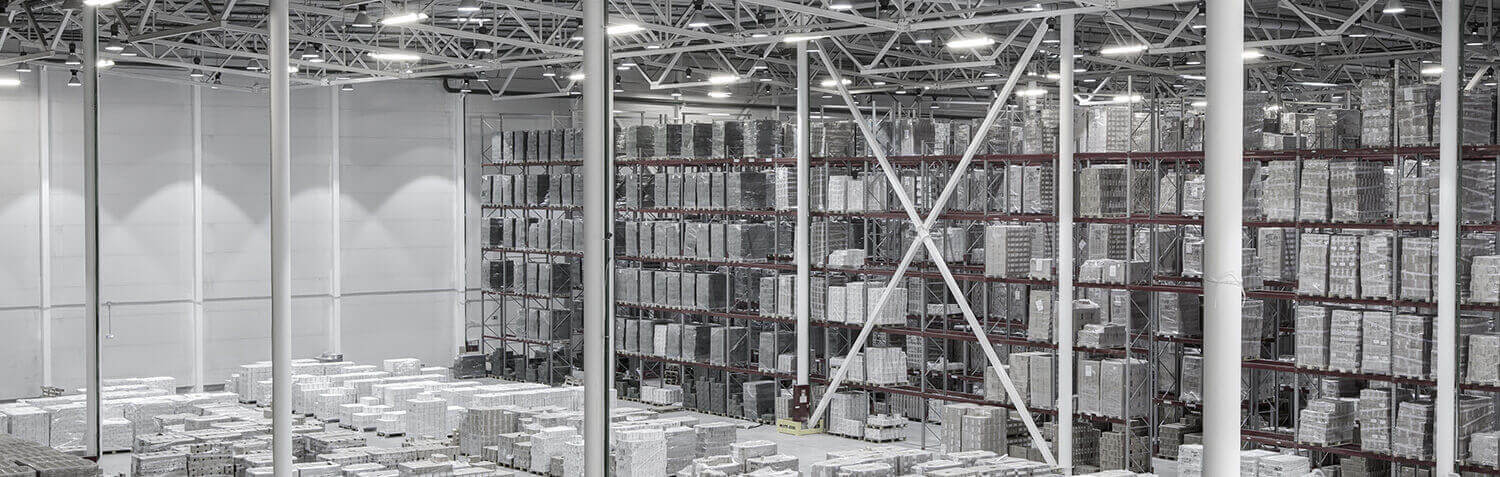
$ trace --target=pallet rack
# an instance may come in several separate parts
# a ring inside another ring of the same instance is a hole
[[[1081,414],[1074,416],[1082,423],[1143,429],[1153,455],[1160,455],[1159,426],[1202,409],[1173,388],[1162,388],[1161,381],[1182,382],[1175,370],[1154,365],[1160,360],[1180,360],[1183,350],[1202,349],[1202,337],[1166,335],[1156,331],[1160,293],[1202,294],[1201,279],[1156,268],[1159,255],[1181,253],[1181,238],[1164,242],[1153,232],[1144,248],[1152,259],[1150,277],[1124,284],[1076,282],[1080,298],[1089,289],[1149,292],[1146,327],[1129,329],[1125,347],[1106,349],[1074,347],[1078,356],[1143,358],[1152,363],[1147,383],[1151,403],[1149,415],[1130,420]],[[1262,341],[1263,358],[1244,360],[1245,379],[1278,383],[1270,395],[1258,396],[1253,385],[1242,406],[1255,416],[1244,430],[1245,442],[1309,451],[1315,463],[1326,463],[1339,456],[1355,456],[1391,462],[1395,466],[1431,467],[1431,461],[1362,450],[1355,446],[1321,446],[1296,442],[1284,428],[1295,423],[1307,381],[1327,377],[1429,389],[1436,385],[1432,379],[1300,368],[1280,358],[1295,332],[1289,316],[1274,315],[1276,333]],[[923,365],[909,371],[912,385],[890,386],[848,383],[849,388],[870,391],[876,401],[893,402],[896,396],[1005,406],[974,392],[984,380],[973,335],[958,320],[909,312],[905,326],[879,326],[876,332],[887,337],[928,340],[946,356],[966,365],[959,370]],[[1077,153],[1077,165],[1124,164],[1129,174],[1152,174],[1150,197],[1144,211],[1109,217],[1075,217],[1075,226],[1082,230],[1095,223],[1127,226],[1134,241],[1134,229],[1201,227],[1202,219],[1178,210],[1158,211],[1160,178],[1172,171],[1180,179],[1201,168],[1201,151],[1161,152]],[[617,350],[617,371],[641,382],[680,382],[707,374],[727,384],[755,379],[774,379],[778,392],[785,388],[792,374],[745,365],[713,364]],[[688,309],[636,303],[615,303],[617,318],[670,317],[680,323],[703,323],[772,331],[790,330],[795,322],[786,316],[764,316],[748,303],[733,303],[725,310]],[[791,210],[705,210],[665,207],[616,207],[617,219],[773,223],[775,248],[789,240],[780,225],[791,220]],[[616,254],[616,266],[673,270],[755,270],[761,273],[794,273],[796,267],[780,252],[752,260],[707,259]],[[1246,150],[1246,162],[1303,161],[1315,157],[1388,163],[1405,158],[1436,157],[1435,146],[1346,149]],[[1245,297],[1274,302],[1339,306],[1380,306],[1406,310],[1434,309],[1435,303],[1396,299],[1378,300],[1298,295],[1295,282],[1267,281],[1259,288],[1246,290]],[[640,158],[615,161],[617,167],[638,170],[767,170],[792,164],[785,158],[710,159]],[[1378,230],[1404,234],[1433,234],[1435,224],[1403,224],[1388,220],[1348,223],[1264,220],[1247,217],[1246,228],[1278,227],[1299,233],[1326,230]],[[991,342],[1005,351],[1056,350],[1056,344],[1026,340],[1024,319],[996,318],[984,298],[975,305]],[[951,210],[940,216],[942,225],[977,227],[993,223],[1057,223],[1055,213],[1019,213],[987,207],[977,210]],[[813,382],[822,384],[830,373],[826,357],[841,354],[858,325],[813,320],[812,324],[824,354],[814,358]],[[980,287],[983,298],[991,284],[1048,288],[1056,284],[1048,279],[985,277],[981,267],[961,261],[951,262],[955,278],[967,287]],[[814,204],[813,215],[817,224],[856,222],[873,229],[906,216],[897,211],[829,211],[825,202]],[[881,277],[893,274],[893,262],[876,256],[858,270],[817,264],[812,271],[818,277]],[[955,155],[892,156],[890,163],[932,178],[958,160]],[[1055,154],[980,154],[971,171],[1017,164],[1046,164],[1056,160]],[[823,180],[837,170],[876,171],[873,158],[862,156],[817,157],[813,162]],[[1464,161],[1500,161],[1500,145],[1464,146]],[[905,276],[923,286],[941,278],[930,263],[917,262]],[[574,208],[548,206],[489,207],[486,211],[573,214]],[[1464,302],[1462,312],[1486,314],[1493,325],[1500,306]],[[1500,222],[1464,223],[1465,233],[1500,233]],[[1459,384],[1462,391],[1500,395],[1498,386]],[[493,249],[486,252],[575,256],[571,252]],[[923,424],[922,445],[935,418],[924,409],[912,418]],[[934,294],[921,293],[920,304],[948,302],[945,288]],[[486,328],[485,340],[524,342]],[[859,247],[882,249],[881,236],[866,236]],[[1465,472],[1500,474],[1499,470],[1462,466]],[[744,362],[753,363],[751,347],[745,346]],[[721,404],[729,411],[731,390]],[[569,163],[532,165],[565,168]],[[1055,411],[1035,410],[1038,414],[1055,416]],[[1149,101],[1152,110],[1166,102]],[[1126,449],[1136,433],[1128,431]]]

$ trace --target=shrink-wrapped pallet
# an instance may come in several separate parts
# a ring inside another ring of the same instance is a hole
[[[1408,237],[1400,239],[1400,297],[1405,300],[1426,301],[1432,301],[1434,268],[1436,251],[1436,242],[1433,238],[1417,237]]]
[[[1328,288],[1328,267],[1330,238],[1329,234],[1305,233],[1301,235],[1298,271],[1298,294],[1313,296],[1326,296]]]
[[[1432,317],[1412,314],[1397,314],[1392,318],[1391,335],[1391,373],[1396,376],[1420,378],[1430,377],[1432,349]]]
[[[1298,220],[1305,222],[1327,222],[1331,219],[1330,200],[1330,161],[1320,159],[1309,159],[1303,161],[1300,177]]]
[[[1313,305],[1301,305],[1296,308],[1295,327],[1296,331],[1295,340],[1295,351],[1296,363],[1298,367],[1317,369],[1327,369],[1329,362],[1329,346],[1330,340],[1331,318],[1329,310],[1323,306]]]
[[[1332,297],[1351,298],[1359,298],[1360,237],[1351,235],[1330,235],[1328,257],[1327,295]]]

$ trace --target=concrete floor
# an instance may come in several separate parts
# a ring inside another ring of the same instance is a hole
[[[859,449],[876,446],[896,446],[910,448],[920,448],[922,426],[918,423],[909,423],[907,429],[908,437],[906,441],[884,444],[879,444],[826,434],[816,434],[804,436],[793,436],[778,433],[774,425],[767,425],[726,417],[685,410],[664,413],[663,416],[695,416],[702,422],[731,422],[739,424],[738,441],[765,440],[777,443],[779,452],[797,457],[802,472],[806,473],[812,463],[825,460],[827,452]],[[99,461],[105,476],[130,475],[131,453],[104,455]],[[399,447],[403,441],[402,437],[387,438],[378,436],[373,432],[367,432],[367,444],[373,447]],[[940,433],[940,425],[931,425],[927,434],[927,448],[937,450],[940,446],[937,437]],[[621,408],[644,407],[636,403],[622,401],[617,405]]]

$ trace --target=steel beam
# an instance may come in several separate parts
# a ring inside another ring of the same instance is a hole
[[[796,386],[809,386],[810,365],[810,282],[811,266],[809,245],[811,240],[810,229],[811,212],[810,195],[810,101],[809,97],[810,81],[807,42],[799,42],[797,46],[796,89],[796,187],[797,199],[794,238],[794,258],[797,269],[795,277],[796,293],[795,303],[796,311]]]
[[[840,94],[896,195],[914,228],[916,236],[873,306],[869,315],[879,316],[895,288],[905,274],[920,247],[925,246],[945,283],[954,296],[966,320],[990,363],[994,367],[1028,431],[1036,448],[1042,452],[1044,460],[1050,465],[1057,465],[1054,456],[996,353],[951,271],[928,231],[941,214],[953,192],[983,141],[985,134],[998,118],[999,113],[1027,64],[1040,45],[1047,29],[1046,23],[1040,23],[1027,48],[1014,66],[1008,82],[999,92],[961,158],[925,219],[919,215],[884,151],[875,141],[873,131],[845,86],[840,75],[825,51],[820,51],[819,57],[831,76]],[[808,422],[816,423],[847,374],[848,366],[841,366],[830,380],[828,388]],[[875,319],[866,321],[845,358],[847,364],[863,346],[874,327]]]

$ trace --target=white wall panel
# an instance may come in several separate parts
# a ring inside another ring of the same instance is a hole
[[[445,366],[451,364],[455,351],[449,346],[453,330],[453,317],[454,296],[448,292],[393,295],[349,296],[344,298],[343,338],[345,345],[345,359],[373,364],[385,358],[406,357],[420,358],[427,365]]]
[[[5,246],[0,248],[0,294],[0,307],[34,305],[39,301],[39,275],[40,261],[38,240],[40,175],[39,162],[38,90],[36,76],[27,74],[23,86],[13,88],[0,88],[0,144],[5,144],[0,149],[0,240]]]
[[[269,358],[268,128],[265,96],[205,89],[201,92],[204,325],[201,347],[192,337],[193,243],[193,107],[191,87],[106,76],[101,85],[101,218],[103,302],[113,302],[113,338],[104,339],[104,376],[171,375],[190,385],[196,349],[202,348],[207,384],[220,382],[240,364]],[[297,91],[293,99],[293,270],[294,354],[300,357],[324,352],[328,342],[334,226],[339,227],[343,260],[344,301],[343,347],[349,358],[368,361],[411,355],[437,365],[452,356],[454,294],[440,291],[454,287],[455,219],[454,163],[458,131],[453,98],[431,81],[370,85],[340,97],[341,111],[331,111],[329,89]],[[82,377],[82,251],[81,89],[63,87],[66,71],[49,72],[51,120],[44,126],[36,122],[38,94],[25,88],[0,92],[0,165],[0,242],[20,245],[0,250],[0,328],[19,330],[0,347],[0,400],[32,395],[40,384],[42,343],[38,310],[40,263],[38,252],[39,135],[46,137],[52,167],[51,220],[54,315],[52,340],[55,384],[76,389]],[[330,163],[342,160],[342,198],[331,196]],[[342,223],[332,224],[334,203],[342,208]],[[334,114],[343,133],[334,138]]]
[[[5,337],[0,350],[0,399],[38,394],[42,383],[42,338],[38,311],[33,309],[21,309],[0,311],[0,330],[5,330]]]

